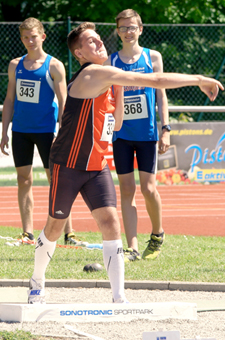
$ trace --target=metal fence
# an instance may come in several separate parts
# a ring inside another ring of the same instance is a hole
[[[153,24],[149,25],[144,25],[143,33],[140,38],[140,45],[159,51],[163,55],[164,69],[165,72],[174,72],[196,74],[200,74],[218,79],[225,85],[224,63],[225,65],[225,25],[186,25]],[[43,22],[47,36],[44,45],[44,50],[63,62],[66,68],[68,80],[79,67],[78,62],[72,57],[67,48],[66,39],[68,32],[80,22],[72,22],[68,21],[62,22]],[[0,96],[0,104],[2,104],[6,94],[8,78],[7,73],[8,65],[11,59],[23,55],[26,51],[21,42],[18,28],[19,22],[11,23],[0,23],[0,41],[1,45],[0,68],[0,83],[1,87]],[[186,87],[181,89],[167,90],[167,94],[170,106],[204,106],[206,105],[225,106],[225,93],[221,92],[215,102],[210,103],[205,95],[200,91],[198,87]],[[109,54],[110,54],[121,48],[121,42],[115,31],[115,24],[96,23],[97,30],[104,42]],[[175,112],[169,114],[174,119],[179,119],[180,116],[188,118],[191,117],[196,121],[203,120],[216,120],[225,121],[225,112],[211,112],[179,113]]]

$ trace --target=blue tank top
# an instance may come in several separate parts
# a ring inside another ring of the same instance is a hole
[[[154,141],[158,140],[158,134],[156,118],[155,103],[155,89],[146,87],[132,86],[124,86],[124,118],[121,130],[113,133],[113,142],[118,138],[135,141]],[[150,54],[150,50],[146,48],[143,48],[140,58],[134,64],[125,64],[120,58],[118,52],[111,55],[111,65],[127,71],[146,73],[153,73],[153,69]]]
[[[47,55],[46,60],[40,68],[35,70],[25,70],[23,63],[25,56],[21,58],[16,68],[15,74],[16,84],[16,95],[14,105],[14,112],[12,124],[12,130],[17,132],[28,133],[46,133],[55,132],[56,124],[58,116],[58,110],[57,99],[55,95],[53,81],[50,74],[49,66],[52,56]]]

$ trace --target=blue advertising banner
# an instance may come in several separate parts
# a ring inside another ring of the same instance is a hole
[[[172,129],[171,132],[171,147],[167,153],[159,157],[158,169],[166,175],[170,172],[172,174],[171,169],[175,169],[174,174],[184,175],[189,181],[204,182],[218,182],[225,181],[225,123],[221,122],[203,122],[199,123],[176,123],[171,124]],[[177,183],[179,179],[177,176]]]

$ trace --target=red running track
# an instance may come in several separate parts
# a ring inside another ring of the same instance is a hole
[[[163,228],[167,234],[176,234],[210,236],[225,236],[225,184],[217,184],[215,185],[198,185],[176,186],[159,186],[158,188],[162,201],[162,212]],[[17,200],[17,187],[0,187],[0,225],[5,226],[10,226],[22,228]],[[79,194],[72,208],[73,229],[76,231],[98,231],[97,226],[84,202]],[[48,187],[33,187],[34,201],[34,229],[43,229],[48,216]],[[151,224],[146,211],[144,201],[140,191],[140,187],[137,186],[136,200],[138,215],[138,233],[151,233]],[[119,187],[116,186],[118,201],[118,211],[123,231],[122,219],[120,202]]]

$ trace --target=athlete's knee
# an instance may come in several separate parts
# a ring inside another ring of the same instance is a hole
[[[110,213],[105,215],[99,220],[101,221],[99,221],[102,228],[110,228],[114,227],[115,228],[119,228],[119,220],[117,216],[115,216],[115,214]]]
[[[99,226],[100,230],[101,231],[103,236],[103,240],[115,240],[120,238],[121,236],[120,224],[119,219],[111,218],[108,219],[103,221],[103,219],[101,222]]]
[[[157,190],[155,186],[151,185],[143,185],[145,186],[141,186],[141,191],[143,196],[147,199],[153,199],[158,197],[159,195]]]
[[[44,229],[45,235],[49,241],[55,241],[60,237],[63,232],[65,224],[67,219],[56,219],[52,217],[49,214],[48,219],[46,225]]]
[[[32,176],[30,175],[28,175],[18,174],[17,177],[18,186],[21,187],[28,187],[28,188],[32,186],[33,182]]]
[[[120,187],[121,195],[123,196],[132,197],[134,196],[136,191],[136,187],[135,183],[126,182],[122,182],[121,184],[120,182]]]
[[[110,235],[113,237],[117,237],[120,233],[120,224],[119,219],[116,208],[108,207],[104,208],[97,209],[92,211],[92,214],[98,225],[103,235]]]

